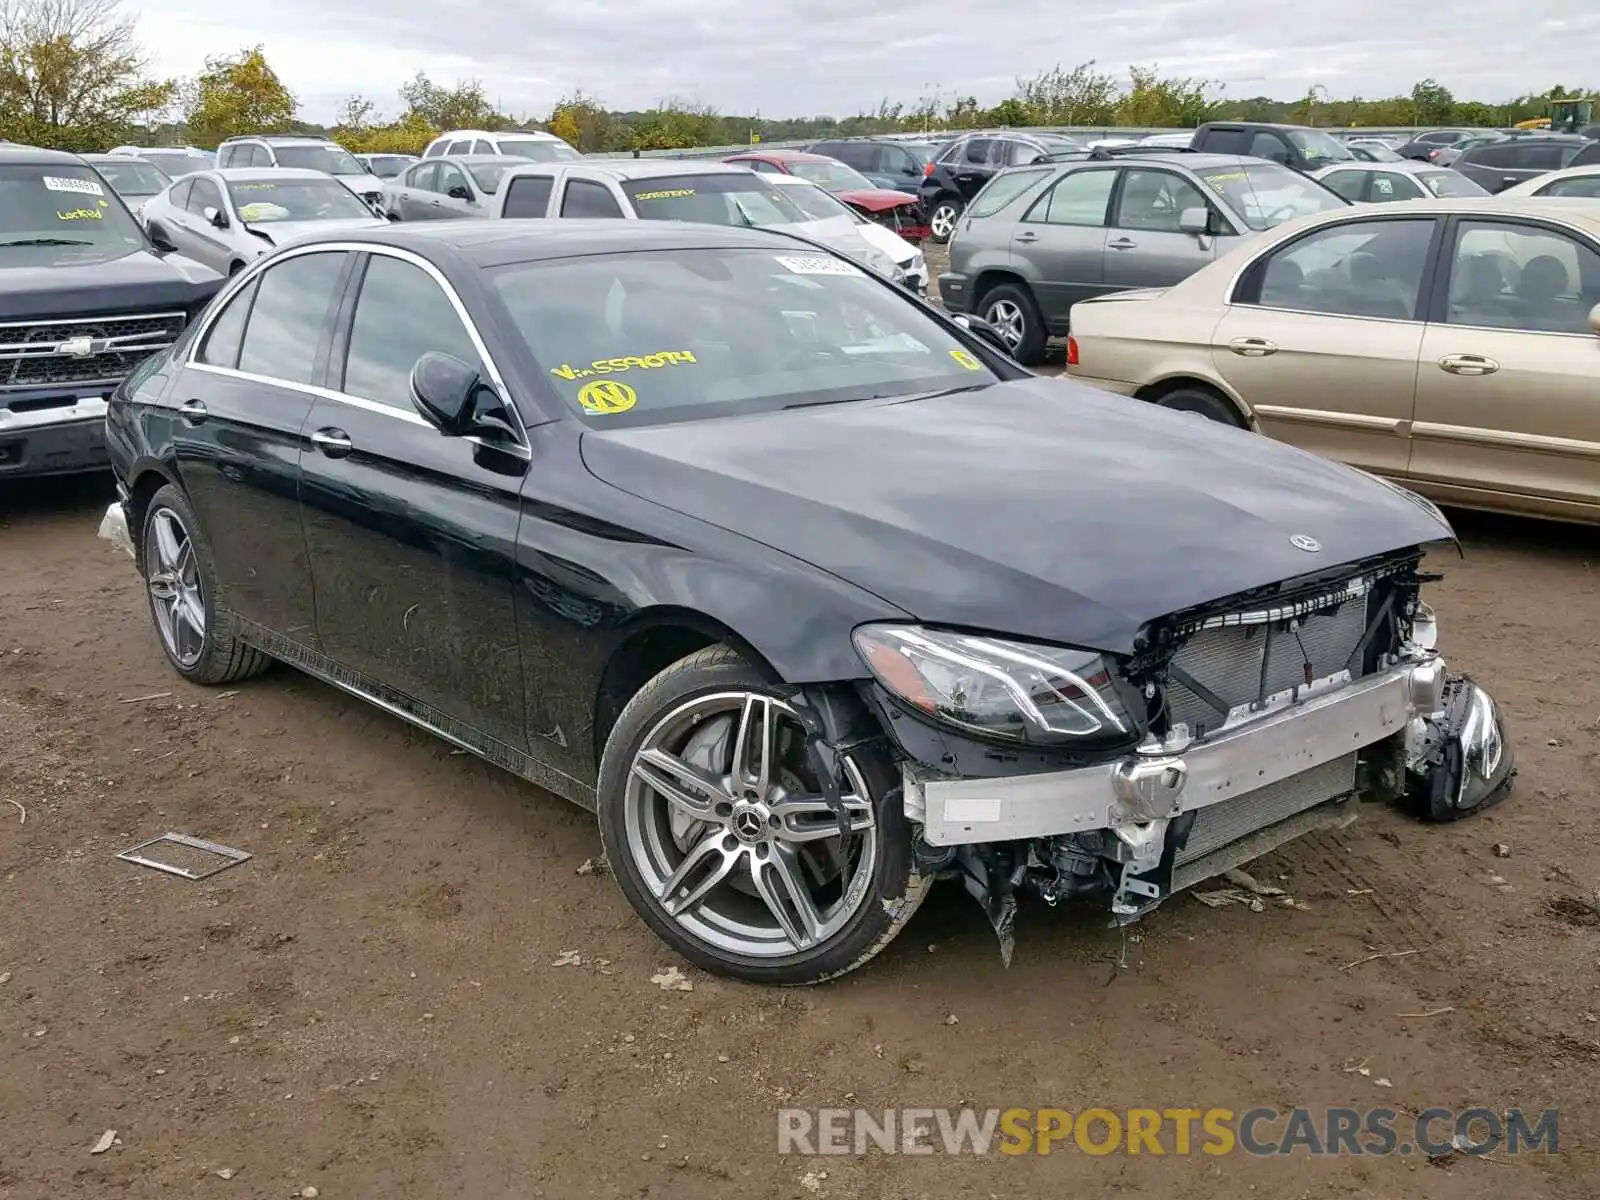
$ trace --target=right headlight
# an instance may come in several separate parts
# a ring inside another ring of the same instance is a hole
[[[1135,741],[1141,732],[1121,698],[1109,661],[1095,651],[895,624],[872,624],[855,629],[853,643],[877,681],[897,699],[940,722],[980,736],[1053,748]]]

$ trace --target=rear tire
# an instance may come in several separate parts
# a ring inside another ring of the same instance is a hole
[[[236,637],[231,616],[217,604],[218,587],[212,554],[184,492],[170,483],[157,491],[146,507],[140,532],[141,562],[147,585],[147,595],[159,641],[170,665],[189,681],[207,685],[236,682],[264,672],[273,660]]]
[[[1197,387],[1181,387],[1163,395],[1154,402],[1160,407],[1175,411],[1192,413],[1222,424],[1230,425],[1236,428],[1246,428],[1246,424],[1232,403],[1216,393]]]
[[[915,868],[896,766],[883,749],[859,748],[845,760],[841,790],[850,835],[841,839],[805,757],[805,740],[783,688],[775,686],[728,646],[713,646],[682,659],[653,678],[627,703],[605,743],[597,792],[599,825],[607,862],[627,900],[656,934],[690,962],[712,973],[770,985],[811,985],[852,971],[884,948],[909,921],[933,881]]]
[[[1042,364],[1046,357],[1047,332],[1037,306],[1029,290],[1021,284],[1001,284],[985,293],[979,305],[982,317],[998,330],[1015,360],[1026,367]]]
[[[930,237],[935,244],[946,244],[953,235],[956,226],[964,210],[965,204],[960,198],[946,196],[937,200],[929,213]]]

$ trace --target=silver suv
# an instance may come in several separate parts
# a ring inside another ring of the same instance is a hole
[[[255,135],[228,138],[218,147],[216,168],[287,168],[317,170],[334,177],[375,211],[381,213],[385,182],[341,145],[327,138],[300,136]]]
[[[1096,150],[1067,160],[1015,168],[999,173],[969,204],[950,241],[950,269],[939,277],[939,292],[948,311],[978,315],[993,324],[1019,361],[1032,366],[1044,360],[1047,337],[1067,334],[1070,308],[1079,300],[1113,291],[1173,285],[1238,245],[1238,241],[1296,216],[1345,206],[1348,202],[1312,179],[1260,159],[1128,147]]]

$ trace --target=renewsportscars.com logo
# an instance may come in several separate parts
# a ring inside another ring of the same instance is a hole
[[[1415,1115],[1390,1108],[1279,1109],[1259,1107],[1238,1112],[1223,1108],[1092,1108],[1076,1113],[1057,1108],[966,1109],[962,1108],[843,1109],[780,1109],[777,1113],[777,1152],[807,1156],[886,1154],[921,1155],[1042,1155],[1073,1150],[1095,1156],[1125,1154],[1222,1156],[1241,1152],[1255,1156],[1412,1155],[1558,1153],[1560,1110],[1546,1109],[1532,1116],[1519,1110],[1429,1108]]]

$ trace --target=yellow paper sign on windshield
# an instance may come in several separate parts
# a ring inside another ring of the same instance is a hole
[[[950,357],[962,366],[971,371],[979,371],[983,369],[981,362],[970,353],[962,349],[953,349],[949,351]]]
[[[578,393],[579,404],[588,412],[604,416],[629,411],[637,401],[637,392],[628,385],[612,380],[601,380],[585,385]]]

